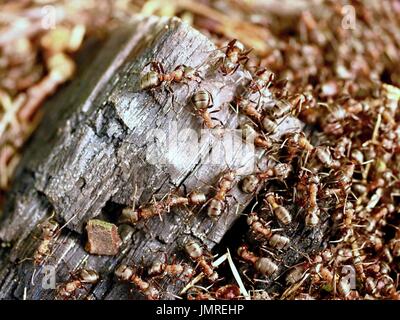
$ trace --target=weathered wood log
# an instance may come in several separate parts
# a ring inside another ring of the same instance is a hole
[[[68,279],[72,271],[85,264],[99,272],[102,280],[91,288],[92,296],[98,299],[121,299],[130,297],[127,286],[116,282],[112,274],[119,263],[147,266],[156,259],[176,254],[180,260],[186,258],[182,248],[187,239],[197,239],[210,249],[218,244],[251,200],[253,195],[244,195],[236,185],[232,192],[228,208],[217,221],[213,221],[202,211],[189,212],[186,208],[173,210],[160,219],[156,217],[135,227],[120,225],[121,236],[124,241],[121,252],[115,257],[90,255],[84,250],[83,233],[87,221],[95,217],[115,223],[123,207],[133,205],[135,201],[133,195],[136,188],[137,204],[144,204],[182,186],[189,190],[199,188],[211,194],[220,174],[228,169],[236,170],[238,175],[255,170],[254,162],[259,152],[244,144],[236,130],[239,118],[227,105],[248,78],[246,72],[240,69],[232,75],[224,76],[216,71],[218,64],[216,48],[206,37],[179,20],[152,17],[135,19],[130,25],[115,31],[105,43],[94,45],[99,47],[83,58],[81,70],[74,81],[47,103],[45,118],[25,152],[4,212],[0,227],[0,240],[11,245],[0,249],[0,298],[54,299],[56,292],[41,285],[46,265],[55,267],[57,284]],[[148,63],[154,60],[161,61],[167,72],[182,64],[199,68],[204,76],[200,84],[195,81],[173,86],[173,95],[162,87],[151,91],[140,90],[140,76]],[[193,114],[190,98],[199,87],[208,90],[214,98],[214,109],[220,109],[216,115],[227,129],[212,133],[204,131],[201,119]],[[63,227],[50,256],[39,266],[35,267],[31,258],[40,241],[38,225],[54,213],[56,219]],[[159,284],[164,298],[172,298],[184,284],[164,277]],[[323,229],[304,236],[309,240],[301,246],[312,249],[320,247]],[[278,134],[300,128],[300,122],[290,117],[279,128]],[[139,294],[133,292],[133,298],[140,298]],[[288,252],[292,257],[292,261],[299,258]]]

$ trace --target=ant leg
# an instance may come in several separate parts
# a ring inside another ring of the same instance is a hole
[[[238,43],[237,39],[233,39],[227,44],[227,48],[230,48],[230,50],[237,41]]]
[[[154,61],[151,61],[149,62],[143,66],[143,70],[144,69],[148,66],[151,65],[151,69],[153,70],[153,65]]]
[[[185,196],[186,195],[188,194],[186,185],[183,183],[182,184]]]
[[[228,75],[233,75],[238,69],[240,65],[238,62],[235,67],[232,71],[227,74]]]
[[[209,95],[211,104],[211,108],[214,104],[213,97],[211,93],[207,90],[206,90]]]
[[[259,96],[258,97],[256,109],[259,110],[261,102],[261,97],[262,95],[260,90],[258,90]]]
[[[211,119],[216,121],[220,123],[221,127],[224,127],[224,124],[220,119],[213,117]]]
[[[198,211],[199,214],[209,203],[210,203],[213,198],[211,198],[207,200]]]
[[[239,107],[237,103],[236,104],[235,102],[236,106],[232,105],[232,103],[228,102],[229,106],[229,108],[233,110],[234,113],[239,114]]]
[[[165,84],[165,87],[167,91],[171,96],[171,106],[169,106],[167,110],[166,110],[164,114],[167,114],[171,109],[178,115],[176,111],[174,106],[175,96],[174,92],[171,87],[167,84],[166,86]]]
[[[249,57],[247,57],[247,54],[250,53],[251,50],[249,50],[244,53],[243,54],[238,60],[238,62],[242,64],[244,66],[248,63],[249,59]]]
[[[165,74],[164,69],[161,63],[157,61],[153,61],[152,60],[151,65],[152,70],[156,72],[161,74]]]
[[[247,57],[253,50],[253,48],[251,48],[246,51],[242,53],[242,56],[246,57],[248,61],[249,59],[249,57]]]

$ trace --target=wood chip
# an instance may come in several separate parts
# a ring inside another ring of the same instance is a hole
[[[86,228],[88,239],[85,248],[90,254],[103,255],[117,255],[122,242],[118,233],[118,229],[116,225],[100,220],[94,219],[88,221]]]

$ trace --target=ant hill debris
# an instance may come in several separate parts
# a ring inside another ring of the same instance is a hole
[[[86,226],[87,238],[87,242],[85,248],[90,254],[101,255],[117,255],[122,242],[118,233],[118,228],[116,225],[97,219],[93,219],[89,220]]]

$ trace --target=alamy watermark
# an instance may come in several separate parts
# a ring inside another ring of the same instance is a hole
[[[202,165],[211,166],[231,165],[237,169],[241,168],[241,174],[251,173],[256,169],[257,157],[256,150],[254,144],[254,136],[249,136],[242,138],[242,129],[221,129],[223,128],[198,130],[191,128],[184,128],[178,129],[178,123],[174,121],[169,124],[169,130],[153,129],[147,132],[145,140],[148,141],[146,153],[146,161],[151,164],[156,166],[172,164],[177,168],[184,169],[189,161],[191,161],[197,156],[207,154],[202,157]]]
[[[54,29],[56,28],[57,20],[57,11],[55,7],[55,6],[50,5],[46,5],[41,8],[41,16],[42,14],[41,24],[42,28],[47,30]]]
[[[341,13],[343,16],[341,24],[342,28],[347,30],[352,29],[350,30],[355,30],[356,28],[356,20],[357,22],[356,15],[356,11],[354,6],[350,5],[344,5],[341,10]]]

